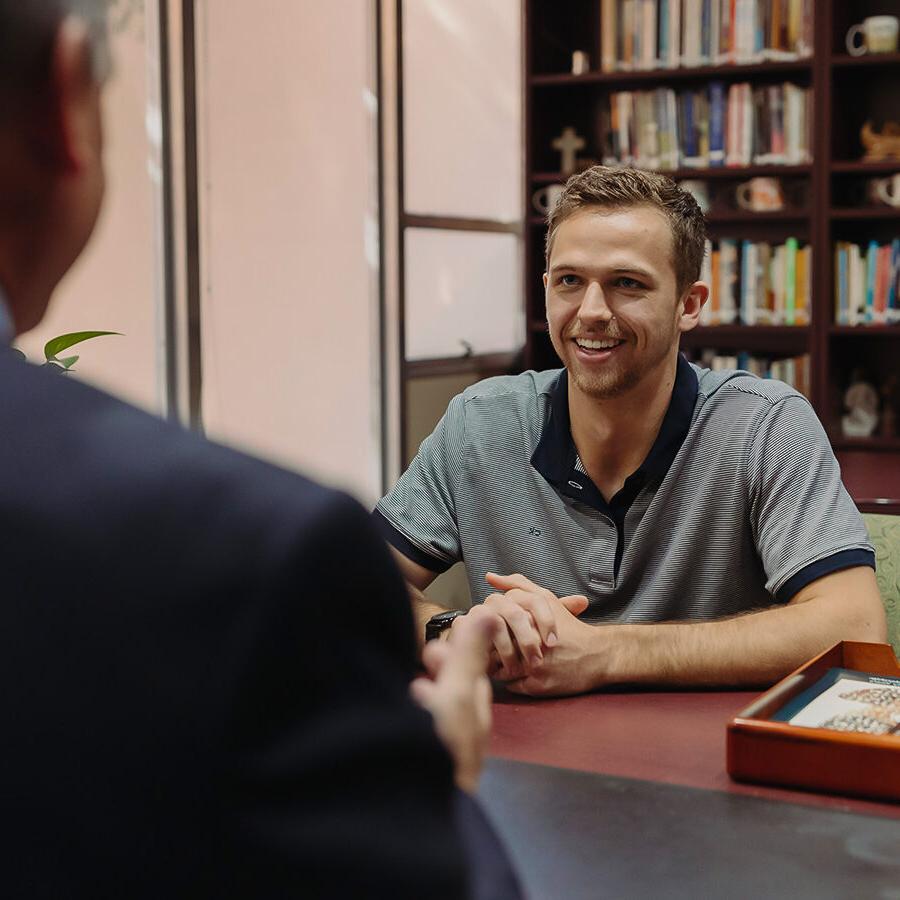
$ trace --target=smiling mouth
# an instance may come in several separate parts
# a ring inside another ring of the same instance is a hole
[[[624,343],[624,340],[616,338],[590,339],[582,337],[576,337],[574,340],[577,346],[582,350],[586,352],[600,352],[612,350]]]

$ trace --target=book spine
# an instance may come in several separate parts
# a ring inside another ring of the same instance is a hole
[[[723,166],[725,162],[725,87],[722,82],[714,81],[709,84],[709,108],[710,112],[709,121],[709,158],[710,166],[714,167]]]
[[[711,0],[701,0],[700,19],[700,43],[699,47],[698,60],[701,65],[709,64],[711,60],[710,52],[711,40]]]
[[[709,27],[710,37],[708,52],[708,59],[709,63],[714,65],[718,62],[720,54],[721,22],[720,24],[721,12],[721,0],[710,0],[710,23]]]
[[[751,85],[745,82],[742,86],[742,110],[743,114],[741,125],[742,147],[741,157],[743,165],[748,165],[752,162],[754,133],[753,128],[754,111]]]
[[[601,9],[601,72],[614,72],[617,67],[617,11],[618,5],[617,0],[602,0]]]
[[[620,50],[618,54],[618,69],[626,71],[633,70],[633,54],[635,7],[637,0],[622,0],[620,9],[619,26],[619,31],[621,38]]]
[[[721,307],[720,290],[721,286],[721,252],[720,248],[714,248],[711,254],[710,279],[709,285],[710,289],[710,293],[706,305],[709,309],[709,313],[708,317],[711,324],[717,325],[722,323],[720,311]]]
[[[886,314],[889,272],[891,246],[886,244],[879,247],[877,252],[876,275],[876,285],[874,303],[874,321],[879,324],[885,324],[887,320]]]
[[[659,0],[659,4],[657,13],[658,17],[657,27],[658,29],[657,41],[658,57],[657,65],[661,68],[666,68],[670,67],[669,54],[669,30],[670,26],[669,5],[670,0]]]
[[[865,275],[861,248],[856,244],[850,244],[848,250],[848,305],[847,324],[854,326],[861,323],[864,316],[865,294]]]
[[[836,264],[837,304],[836,311],[839,324],[849,324],[848,305],[847,262],[847,249],[843,243],[839,242],[836,251]]]
[[[898,317],[898,275],[900,275],[900,238],[895,238],[891,244],[891,251],[887,306],[887,323],[893,324],[900,320]]]
[[[790,237],[785,241],[784,266],[784,320],[786,325],[796,325],[797,263],[798,243],[796,238]]]
[[[741,296],[741,319],[743,324],[750,326],[756,324],[756,261],[757,257],[755,244],[745,239],[742,243]]]
[[[643,68],[649,70],[656,68],[658,57],[657,30],[657,0],[644,0],[643,7],[643,32],[641,41]]]
[[[722,239],[720,243],[720,278],[719,297],[720,317],[722,324],[731,324],[735,322],[737,315],[736,291],[738,283],[738,251],[737,242],[732,239]]]
[[[669,66],[673,68],[678,67],[681,63],[681,55],[682,51],[681,38],[681,14],[682,0],[669,0]]]
[[[865,310],[864,319],[866,323],[872,323],[874,320],[874,307],[875,277],[876,273],[878,244],[874,240],[869,242],[866,257],[866,277]]]
[[[809,247],[804,247],[797,252],[797,266],[795,316],[795,324],[804,326],[809,324],[809,276],[810,272],[808,263],[809,253]]]

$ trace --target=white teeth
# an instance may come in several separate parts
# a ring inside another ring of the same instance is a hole
[[[591,340],[583,338],[576,338],[576,343],[581,347],[588,349],[608,349],[617,346],[621,341],[617,339],[609,340]]]

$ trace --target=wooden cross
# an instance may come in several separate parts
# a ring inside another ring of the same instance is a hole
[[[573,174],[576,167],[576,153],[587,145],[585,140],[577,134],[574,128],[567,126],[563,131],[562,135],[553,140],[552,147],[562,153],[560,172],[566,176]]]

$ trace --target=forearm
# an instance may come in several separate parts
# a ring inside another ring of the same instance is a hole
[[[804,602],[774,607],[733,618],[715,621],[640,625],[599,626],[591,655],[593,663],[592,679],[596,687],[617,683],[698,686],[771,684],[839,640],[881,641],[885,640],[883,612],[872,604],[853,605],[828,599],[821,602]]]

